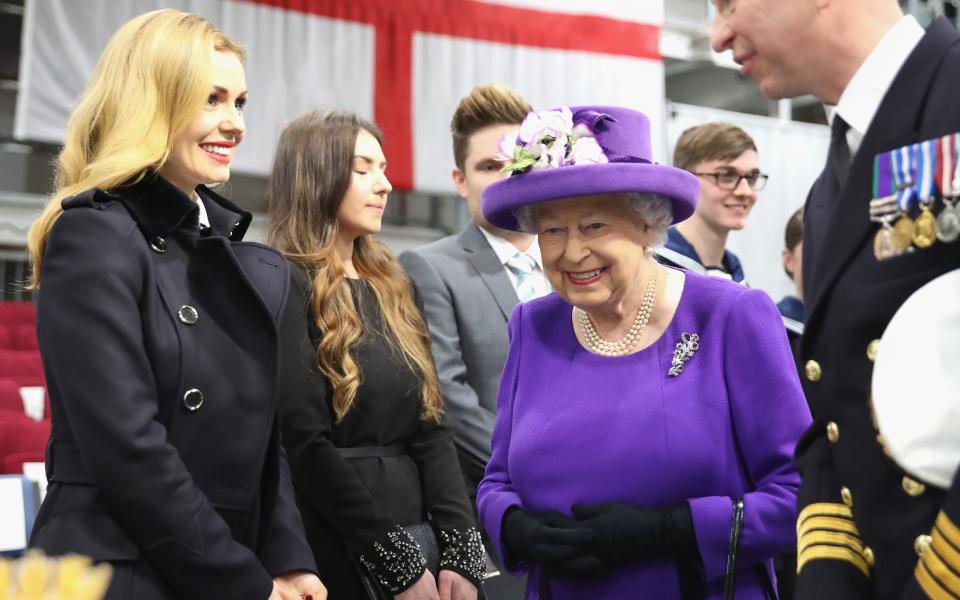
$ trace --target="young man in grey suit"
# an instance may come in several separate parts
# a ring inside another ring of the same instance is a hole
[[[500,171],[505,164],[498,158],[497,142],[505,135],[516,136],[523,119],[533,108],[511,88],[496,84],[479,85],[460,101],[451,123],[455,164],[451,175],[460,195],[465,199],[472,220],[458,233],[400,255],[400,260],[422,296],[437,370],[444,393],[447,418],[454,428],[456,445],[471,499],[474,495],[490,455],[490,440],[495,417],[499,380],[508,349],[507,319],[517,302],[548,294],[552,290],[543,271],[536,236],[499,229],[486,222],[480,211],[481,194],[487,186],[509,175]],[[522,598],[523,580],[504,575],[491,580],[485,588],[491,598]]]

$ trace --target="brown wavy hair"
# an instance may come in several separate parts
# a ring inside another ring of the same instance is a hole
[[[382,134],[376,126],[353,113],[338,111],[323,112],[313,111],[297,117],[281,133],[268,186],[268,241],[292,261],[304,266],[311,278],[308,313],[322,335],[316,349],[317,365],[333,388],[333,404],[337,422],[341,421],[355,402],[362,375],[352,354],[362,334],[362,324],[345,280],[344,267],[334,251],[338,230],[338,210],[351,184],[356,140],[361,129],[370,132],[382,145]],[[354,240],[353,263],[359,275],[368,281],[375,294],[388,331],[382,333],[421,379],[421,419],[438,419],[442,413],[442,397],[432,357],[426,325],[414,301],[411,283],[397,260],[386,246],[367,234]]]

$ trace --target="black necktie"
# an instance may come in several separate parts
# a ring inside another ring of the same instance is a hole
[[[831,129],[831,138],[829,150],[829,162],[835,178],[837,189],[842,188],[848,174],[851,158],[850,149],[847,140],[846,134],[850,127],[839,115],[835,115],[833,121]]]

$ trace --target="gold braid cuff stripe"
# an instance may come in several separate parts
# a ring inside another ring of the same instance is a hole
[[[941,511],[937,518],[933,532],[931,544],[923,553],[914,573],[921,587],[927,595],[935,600],[960,598],[960,531],[952,521]]]
[[[804,521],[798,529],[798,540],[808,535],[813,532],[821,530],[829,530],[848,533],[853,535],[859,538],[859,533],[854,521],[832,517],[818,516],[811,517]]]
[[[837,546],[845,546],[861,554],[864,546],[862,541],[859,537],[845,533],[830,531],[816,531],[805,536],[798,541],[798,554],[801,554],[811,547],[821,544]]]
[[[823,502],[810,504],[803,508],[799,514],[797,519],[798,529],[802,526],[803,522],[809,518],[819,516],[845,518],[852,521],[852,511],[848,506],[838,503],[827,503]]]
[[[798,567],[797,572],[800,573],[805,564],[813,560],[822,559],[838,560],[852,564],[860,570],[865,576],[869,577],[869,566],[866,561],[861,552],[856,551],[848,547],[844,546],[814,545],[805,550],[804,552],[798,555]]]
[[[932,600],[956,600],[957,597],[946,591],[929,572],[921,560],[917,565],[915,569],[915,576],[921,588],[926,596]]]
[[[847,505],[836,503],[815,503],[805,507],[799,514],[797,523],[798,539],[798,573],[802,570],[803,566],[811,560],[823,559],[838,560],[850,563],[860,570],[865,576],[869,577],[870,564],[864,552],[865,547],[858,530],[852,518],[852,512]]]
[[[960,530],[942,510],[935,521],[936,528],[940,530],[947,542],[948,542],[956,548],[960,548]]]

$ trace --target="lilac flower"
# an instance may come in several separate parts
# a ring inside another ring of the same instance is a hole
[[[581,137],[573,144],[569,158],[567,163],[576,165],[583,164],[601,164],[609,162],[601,147],[593,137]]]
[[[539,143],[545,138],[550,137],[557,139],[568,136],[573,131],[572,113],[568,107],[564,106],[560,110],[544,111],[531,113],[526,117],[521,125],[519,140],[527,146]]]
[[[517,137],[509,135],[503,135],[497,144],[498,152],[495,158],[501,161],[510,161],[514,160],[515,149],[517,145]]]

